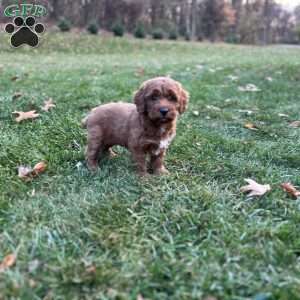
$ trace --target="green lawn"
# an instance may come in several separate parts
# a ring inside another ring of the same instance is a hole
[[[256,299],[292,300],[300,298],[300,201],[290,199],[280,188],[280,183],[289,181],[300,186],[300,129],[289,128],[289,123],[300,119],[300,48],[280,46],[262,48],[255,47],[176,42],[143,41],[64,34],[49,34],[39,49],[10,50],[5,35],[0,38],[0,261],[8,254],[17,252],[17,260],[14,266],[0,274],[0,299],[137,299],[138,295],[146,299],[204,299],[209,295],[221,300]],[[160,75],[169,75],[181,82],[191,95],[189,109],[180,120],[176,138],[169,150],[166,164],[172,175],[141,180],[136,175],[128,152],[117,147],[118,157],[103,162],[101,170],[95,175],[90,174],[84,166],[85,131],[80,127],[80,120],[94,106],[114,100],[132,101],[132,94],[144,80]],[[250,200],[239,191],[246,178],[252,178],[260,183],[272,185],[272,191],[262,198]],[[22,182],[16,174],[19,165],[32,165],[43,160],[48,162],[47,172],[29,183]],[[38,110],[42,116],[34,121],[15,122],[12,111]],[[50,96],[58,106],[49,113],[41,112],[41,105]],[[255,84],[261,92],[242,92],[237,89],[248,84]],[[248,121],[260,127],[258,132],[243,128]],[[23,93],[21,98],[13,99],[13,95],[18,92]],[[231,81],[230,75],[237,76],[239,80]],[[288,114],[284,118],[277,114]],[[10,80],[17,75],[17,81]]]

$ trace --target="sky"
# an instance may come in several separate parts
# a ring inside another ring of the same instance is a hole
[[[297,6],[298,5],[300,5],[300,0],[276,0],[276,2],[277,2],[284,5],[285,6],[290,7],[288,8],[293,8]]]

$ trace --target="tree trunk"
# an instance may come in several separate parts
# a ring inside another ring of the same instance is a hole
[[[265,44],[269,44],[270,43],[271,25],[272,20],[271,17],[271,9],[270,0],[265,0],[264,7],[264,34],[263,41]]]
[[[196,36],[197,22],[197,0],[192,0],[191,7],[191,39],[194,40],[195,40]]]

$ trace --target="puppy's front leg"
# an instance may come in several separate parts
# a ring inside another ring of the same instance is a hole
[[[136,164],[137,170],[140,176],[146,176],[147,174],[146,156],[146,153],[145,153],[140,150],[135,149],[132,151],[133,159]]]
[[[157,175],[169,174],[169,171],[165,168],[164,163],[164,158],[166,153],[164,150],[157,155],[151,155],[150,164],[150,166],[154,174]]]

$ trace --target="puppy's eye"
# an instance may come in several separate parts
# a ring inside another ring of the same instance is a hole
[[[152,95],[151,98],[151,100],[156,101],[160,98],[159,97],[158,95]]]
[[[168,97],[168,101],[169,100],[173,102],[177,102],[177,97],[174,95],[169,95]]]

